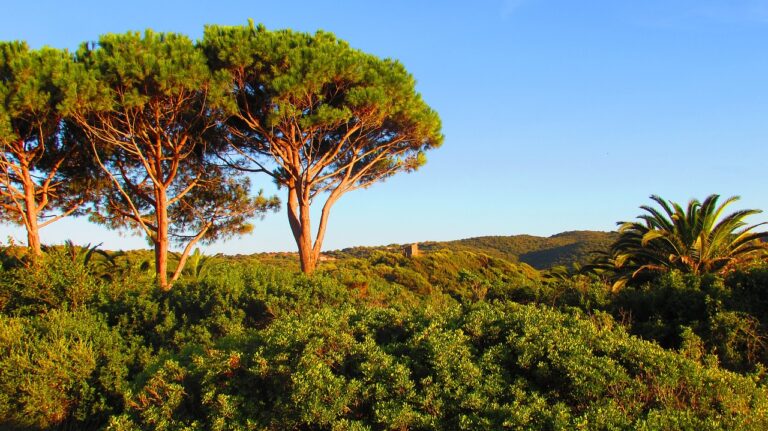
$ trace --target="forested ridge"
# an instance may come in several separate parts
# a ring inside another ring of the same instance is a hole
[[[567,231],[547,237],[528,235],[494,236],[486,236],[447,241],[426,241],[418,244],[419,248],[426,251],[445,249],[457,251],[469,251],[479,253],[513,262],[522,262],[538,269],[547,269],[557,266],[563,266],[570,267],[575,264],[582,265],[591,261],[594,257],[595,252],[606,252],[617,235],[612,232],[590,231]],[[397,250],[405,245],[393,244],[388,246],[374,247],[352,247],[330,252],[329,255],[350,256],[365,256],[376,250]]]

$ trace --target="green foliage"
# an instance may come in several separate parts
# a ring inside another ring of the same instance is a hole
[[[187,36],[174,33],[156,33],[148,29],[143,35],[137,32],[101,35],[96,45],[83,43],[77,52],[77,60],[86,66],[85,72],[95,75],[99,80],[75,82],[80,85],[95,85],[98,89],[66,100],[71,110],[87,108],[110,108],[129,112],[154,105],[164,98],[172,101],[174,97],[189,96],[200,91],[209,91],[210,99],[205,102],[215,105],[228,103],[225,95],[227,84],[225,77],[213,78],[204,59]]]
[[[768,232],[752,232],[759,225],[749,225],[743,220],[748,216],[759,213],[759,210],[741,210],[722,217],[723,212],[727,206],[736,201],[739,197],[731,197],[718,206],[718,195],[711,195],[702,202],[691,200],[685,210],[678,203],[668,202],[657,196],[650,196],[661,208],[661,210],[648,206],[640,206],[647,213],[638,217],[642,222],[620,222],[619,237],[611,247],[610,260],[602,267],[615,273],[614,289],[618,289],[634,278],[655,272],[661,272],[673,269],[694,274],[717,273],[723,274],[752,261],[759,260],[767,255],[768,249],[762,239],[768,238]]]
[[[197,231],[201,222],[194,217],[195,209],[210,211],[206,206],[218,203],[214,190],[236,195],[242,194],[242,187],[228,183],[238,178],[224,179],[215,167],[202,164],[210,146],[204,134],[220,120],[216,107],[228,100],[225,96],[226,81],[214,77],[209,70],[202,55],[185,35],[147,32],[143,36],[137,33],[102,35],[95,47],[83,43],[77,54],[78,65],[82,65],[83,76],[65,102],[69,108],[69,114],[94,142],[94,149],[101,165],[110,175],[114,183],[109,193],[104,193],[94,219],[115,228],[131,227],[141,231],[158,205],[167,205],[171,210],[178,237],[183,243],[186,229]],[[208,186],[203,200],[183,200],[199,182]],[[177,202],[154,202],[154,189],[161,189]],[[96,88],[93,92],[82,92],[81,86],[92,86]],[[158,163],[144,165],[144,160],[153,160]],[[156,149],[160,138],[165,144]],[[156,232],[159,226],[148,223]],[[248,181],[242,183],[247,189]]]
[[[525,264],[515,264],[483,254],[465,251],[456,252],[449,250],[430,252],[411,258],[406,257],[401,253],[375,250],[365,259],[341,259],[325,263],[320,268],[321,272],[336,277],[349,277],[350,269],[354,270],[358,279],[376,280],[401,286],[420,295],[442,292],[450,295],[457,299],[481,300],[488,296],[489,298],[504,297],[507,286],[512,285],[519,287],[530,285],[533,280],[538,280],[539,276],[538,272]],[[349,285],[357,284],[353,281],[345,281]]]
[[[128,229],[144,235],[158,249],[155,265],[159,287],[169,289],[166,271],[169,240],[186,246],[171,282],[180,275],[186,256],[198,241],[208,242],[249,232],[252,228],[249,220],[279,206],[278,199],[250,195],[250,180],[242,174],[223,165],[217,156],[228,143],[220,127],[233,103],[227,92],[232,85],[226,74],[211,72],[202,53],[187,36],[171,33],[155,33],[149,30],[144,33],[108,34],[101,36],[96,46],[83,44],[76,55],[78,75],[73,81],[63,103],[71,120],[89,140],[96,163],[110,180],[93,206],[92,220],[117,229]]]
[[[709,340],[714,350],[725,365],[733,369],[749,369],[760,363],[765,363],[768,356],[765,331],[755,317],[745,313],[730,311],[720,311],[711,315],[708,322]]]
[[[146,380],[142,379],[143,384],[135,395],[130,389],[125,392],[125,403],[138,417],[138,421],[133,421],[128,415],[112,416],[107,430],[136,430],[141,429],[170,430],[183,429],[188,430],[203,429],[198,422],[190,418],[193,413],[187,407],[189,394],[184,385],[185,381],[189,376],[189,371],[173,360],[167,360],[147,371],[152,373]],[[137,422],[142,424],[141,428],[137,426]]]
[[[92,428],[105,421],[109,415],[120,409],[119,397],[124,390],[131,356],[126,341],[115,331],[106,326],[102,319],[87,311],[73,311],[53,310],[46,314],[34,317],[10,317],[0,314],[0,425],[46,429],[62,425],[83,429]]]
[[[60,114],[57,110],[57,105],[61,100],[61,90],[54,84],[69,58],[66,52],[48,48],[40,50],[30,50],[25,42],[1,42],[0,47],[0,107],[0,142],[6,145],[18,140],[36,139],[40,128],[45,131],[45,138],[57,131],[59,126]],[[37,143],[44,145],[44,141]]]
[[[591,428],[654,429],[662,423],[669,429],[752,429],[766,426],[766,392],[750,379],[709,366],[702,365],[627,335],[605,316],[588,319],[578,314],[565,314],[543,308],[506,303],[482,303],[471,307],[451,306],[399,312],[391,309],[337,308],[323,307],[307,314],[286,314],[261,331],[204,351],[191,349],[176,359],[161,359],[129,397],[127,413],[113,421],[113,430],[128,424],[136,428],[186,426],[196,429],[284,429],[307,428],[340,429],[554,429]]]
[[[188,260],[181,273],[181,276],[189,280],[198,281],[202,279],[208,271],[210,267],[216,263],[217,256],[206,256],[199,249],[195,249],[195,251],[190,254]],[[177,265],[182,256],[177,253],[171,253],[172,257],[176,260]]]
[[[285,124],[295,121],[302,129],[319,131],[328,136],[315,138],[320,142],[328,140],[326,152],[340,144],[345,151],[360,151],[352,141],[358,136],[349,136],[349,146],[339,140],[340,127],[349,126],[363,119],[372,121],[364,130],[354,133],[361,137],[367,133],[376,133],[376,144],[368,140],[368,145],[379,146],[394,158],[414,158],[420,150],[440,145],[442,139],[439,119],[414,90],[415,81],[398,61],[382,60],[349,47],[347,43],[326,32],[318,32],[313,35],[286,30],[268,31],[263,27],[231,27],[207,26],[202,45],[214,69],[227,70],[234,75],[238,99],[242,102],[240,109],[262,117],[258,127],[282,129]],[[360,160],[360,165],[379,161],[374,155],[364,154],[368,161]],[[396,150],[388,148],[387,141],[400,141]],[[255,144],[269,145],[270,140],[265,136],[263,141]],[[405,167],[414,162],[399,160]],[[412,146],[413,153],[402,151]],[[271,106],[276,109],[261,110],[265,106]],[[347,163],[340,159],[334,165]]]
[[[98,308],[109,317],[110,323],[126,334],[136,334],[143,337],[146,344],[157,350],[179,351],[188,345],[209,346],[216,340],[223,337],[241,335],[250,330],[266,326],[275,316],[318,306],[322,304],[340,304],[353,299],[347,288],[331,278],[320,276],[311,278],[281,269],[257,264],[243,265],[222,262],[211,266],[207,274],[198,280],[181,280],[175,289],[169,292],[148,288],[152,284],[152,280],[120,291],[110,287],[112,294],[102,298]],[[122,284],[131,280],[129,272]]]
[[[534,288],[512,289],[508,297],[517,301],[543,303],[562,309],[573,307],[590,312],[608,312],[634,335],[657,342],[665,348],[700,351],[694,355],[701,360],[711,357],[725,368],[742,372],[757,372],[768,363],[767,332],[765,309],[760,305],[759,297],[764,296],[765,286],[762,276],[766,270],[758,268],[747,271],[737,271],[724,279],[712,274],[701,276],[672,271],[638,286],[628,286],[617,293],[611,293],[601,280],[582,285],[584,275]]]
[[[763,266],[735,272],[728,275],[725,280],[726,285],[731,288],[730,298],[727,302],[736,310],[746,312],[753,316],[758,317],[763,325],[768,325],[768,288],[768,266]]]
[[[35,254],[40,252],[38,230],[66,215],[79,211],[86,198],[90,195],[94,177],[84,155],[83,145],[62,121],[63,113],[61,108],[70,76],[72,58],[68,52],[49,48],[30,50],[24,42],[0,42],[0,208],[0,220],[22,225],[27,229],[30,247]]]
[[[88,269],[97,255],[92,248],[61,247],[48,250],[51,265],[7,270],[1,274],[4,285],[21,286],[37,278],[57,287],[56,302],[34,299],[51,289],[30,289],[23,297],[14,291],[0,318],[0,426],[18,427],[132,430],[145,429],[657,429],[758,429],[768,426],[768,401],[761,364],[765,363],[763,296],[766,270],[757,269],[723,278],[670,272],[651,283],[612,294],[598,278],[582,275],[545,280],[525,267],[470,252],[438,251],[411,258],[380,251],[365,259],[328,259],[312,278],[283,267],[276,257],[224,257],[212,259],[197,277],[184,277],[171,292],[154,289],[152,279],[137,276],[144,253],[108,253],[115,266],[112,277],[104,280]],[[65,286],[86,279],[94,290],[75,304]],[[721,366],[751,374],[728,372]]]
[[[419,244],[420,249],[427,252],[432,251],[447,250],[455,252],[463,251],[481,254],[515,263],[516,262],[524,263],[540,270],[548,269],[559,265],[566,266],[586,264],[592,260],[594,252],[609,250],[611,243],[616,239],[616,234],[611,232],[587,231],[574,231],[557,234],[549,237],[540,237],[528,235],[500,236],[489,236],[442,242],[427,242]],[[384,247],[353,247],[328,254],[338,257],[368,257],[376,251],[397,251],[401,249],[401,245],[391,245]]]
[[[27,267],[23,266],[0,272],[0,297],[7,298],[0,311],[17,314],[39,314],[54,309],[64,308],[74,310],[94,302],[103,285],[102,278],[104,274],[102,264],[96,260],[91,260],[94,249],[89,249],[85,253],[73,255],[76,246],[69,245],[65,247],[49,248],[39,261]]]
[[[423,152],[441,146],[443,139],[440,119],[415,90],[415,80],[398,61],[381,59],[354,49],[330,33],[320,31],[312,35],[289,30],[273,31],[251,26],[207,26],[201,45],[212,69],[230,74],[237,111],[226,123],[234,147],[225,158],[230,166],[271,176],[277,185],[288,189],[288,214],[291,230],[299,249],[302,270],[308,274],[313,272],[317,264],[331,208],[344,193],[374,184],[400,172],[412,172],[427,162]],[[311,228],[311,205],[322,198],[324,202],[316,235]]]

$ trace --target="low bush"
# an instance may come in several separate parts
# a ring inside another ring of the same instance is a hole
[[[104,282],[92,273],[91,268],[82,260],[74,259],[64,249],[52,249],[36,262],[32,262],[7,270],[0,270],[0,299],[1,311],[8,314],[27,315],[34,315],[61,308],[76,309],[94,302]]]
[[[672,272],[647,284],[612,294],[598,278],[580,275],[551,279],[525,275],[526,268],[472,253],[445,251],[409,259],[395,253],[377,252],[368,257],[325,261],[313,278],[249,257],[210,260],[204,270],[184,277],[167,293],[155,287],[149,270],[126,254],[116,255],[114,269],[107,278],[83,261],[51,250],[44,266],[20,266],[0,271],[0,428],[137,430],[338,429],[768,429],[768,397],[766,392],[765,269],[732,274],[726,278],[685,276]]]
[[[715,364],[705,365],[631,336],[604,314],[589,318],[580,313],[564,313],[533,305],[498,302],[469,306],[445,305],[407,312],[388,309],[345,306],[338,308],[323,307],[308,314],[285,314],[262,330],[234,339],[223,340],[211,349],[186,351],[181,357],[160,359],[126,398],[127,412],[112,419],[111,429],[333,429],[758,429],[768,427],[768,400],[766,390],[750,378],[719,369]]]
[[[109,415],[122,410],[122,395],[125,390],[129,364],[134,363],[136,348],[116,331],[109,328],[101,317],[86,310],[75,311],[53,310],[41,316],[17,317],[0,316],[0,422],[6,426],[45,429],[65,425],[75,428],[93,428],[104,422]]]

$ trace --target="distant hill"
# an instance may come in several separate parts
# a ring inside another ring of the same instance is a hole
[[[616,233],[595,231],[570,231],[561,233],[548,237],[541,237],[529,235],[501,236],[490,236],[464,239],[442,243],[449,248],[483,252],[492,256],[526,263],[538,269],[545,269],[560,265],[569,266],[574,263],[584,264],[590,260],[592,252],[599,250],[607,250],[616,238]]]
[[[523,262],[537,269],[545,269],[560,265],[569,266],[574,263],[583,264],[591,260],[591,252],[606,250],[618,235],[614,232],[590,231],[569,231],[546,237],[527,235],[501,236],[488,236],[441,242],[429,242],[419,243],[420,249],[426,252],[439,250],[466,251],[485,254],[492,257],[499,258],[512,262]],[[400,245],[392,244],[387,246],[375,247],[356,247],[328,253],[340,257],[346,255],[361,257],[367,256],[375,250],[399,251]]]

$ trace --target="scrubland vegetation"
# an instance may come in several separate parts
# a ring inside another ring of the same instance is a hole
[[[553,429],[768,429],[768,344],[767,235],[745,221],[756,210],[724,211],[736,198],[719,203],[717,194],[683,207],[655,196],[638,221],[621,223],[617,233],[572,232],[550,237],[488,237],[422,245],[423,254],[405,257],[396,246],[320,253],[331,207],[343,194],[424,165],[424,152],[442,145],[440,119],[415,90],[415,81],[398,62],[361,53],[328,33],[307,34],[248,27],[208,27],[201,42],[177,34],[135,33],[102,36],[97,44],[84,44],[74,55],[48,47],[34,52],[21,42],[0,42],[0,219],[25,226],[28,246],[6,245],[0,254],[0,429],[216,430]],[[251,231],[251,220],[281,206],[277,198],[251,192],[247,173],[262,174],[287,191],[288,222],[299,252],[293,255],[205,256],[194,247]],[[47,247],[40,243],[39,229],[72,214],[88,214],[95,223],[144,235],[154,250],[115,252],[70,243]],[[310,204],[323,201],[316,231],[310,227]]]
[[[323,262],[312,277],[301,274],[294,255],[293,268],[270,256],[232,257],[196,255],[172,291],[156,288],[151,252],[103,253],[70,245],[48,249],[41,264],[27,264],[7,248],[0,277],[0,414],[7,429],[674,429],[761,429],[768,426],[768,391],[765,377],[768,268],[761,266],[733,272],[726,276],[684,274],[675,270],[613,294],[600,275],[548,276],[527,266],[471,252],[445,249],[410,258],[389,251],[372,251],[367,258],[346,257]]]

